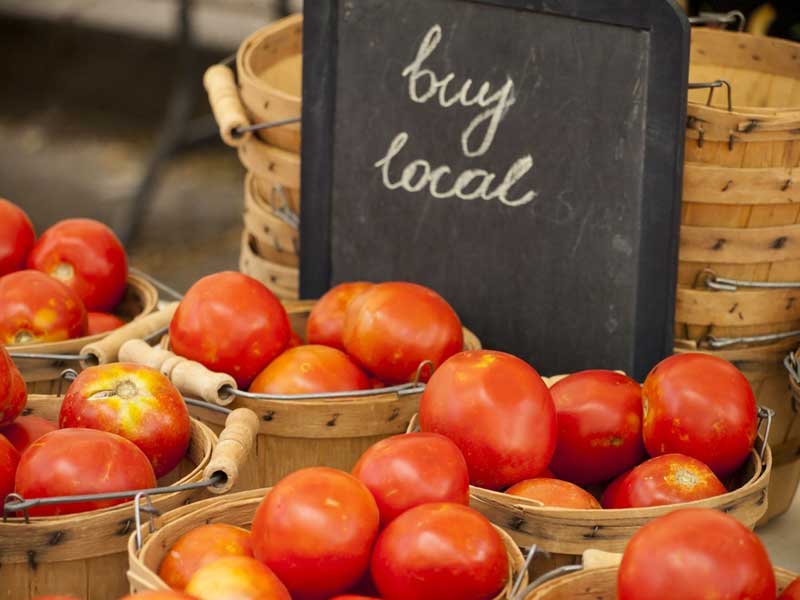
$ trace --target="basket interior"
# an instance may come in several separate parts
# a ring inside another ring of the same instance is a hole
[[[302,22],[300,25],[287,28],[259,40],[250,51],[248,57],[250,67],[255,75],[271,87],[298,98],[302,97]]]

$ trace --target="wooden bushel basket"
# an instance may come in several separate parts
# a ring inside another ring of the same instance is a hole
[[[140,341],[130,341],[119,351],[122,359],[159,368],[167,374],[161,365],[169,365],[169,378],[186,396],[200,398],[211,404],[250,408],[259,418],[260,425],[254,452],[243,469],[239,479],[239,489],[251,489],[271,486],[288,474],[302,468],[313,466],[326,466],[349,471],[364,451],[376,442],[389,436],[404,433],[412,417],[418,411],[421,389],[411,386],[401,391],[363,391],[351,396],[346,394],[308,398],[288,396],[278,399],[256,399],[235,397],[225,392],[226,386],[236,387],[231,376],[210,371],[198,363],[177,357],[163,349],[152,348]],[[315,301],[285,301],[292,329],[304,338],[307,319]],[[189,406],[191,414],[216,430],[222,426],[223,418],[214,408]],[[464,328],[464,349],[480,349],[480,342],[474,334]],[[183,362],[190,366],[177,368],[164,360]]]
[[[62,362],[33,359],[14,359],[15,363],[19,368],[25,380],[28,392],[39,394],[60,394],[66,389],[66,385],[60,374],[67,365]],[[117,310],[117,315],[127,321],[135,321],[151,313],[156,307],[158,300],[158,292],[146,279],[130,273],[125,295]],[[108,332],[92,336],[87,336],[56,342],[44,342],[6,346],[9,352],[15,352],[78,355],[83,347],[109,336],[113,332]]]
[[[140,592],[148,590],[166,590],[170,589],[157,574],[160,565],[165,555],[179,537],[197,527],[211,523],[222,523],[247,528],[251,526],[255,510],[265,496],[269,493],[269,489],[258,489],[229,495],[224,498],[204,500],[187,507],[183,507],[164,515],[158,530],[147,535],[140,551],[137,551],[135,535],[130,537],[128,544],[129,567],[128,576],[132,592]],[[493,600],[510,600],[509,594],[514,581],[518,576],[522,575],[522,590],[527,583],[527,576],[524,572],[524,559],[519,549],[505,532],[497,528],[506,546],[510,567],[509,578],[505,590]]]
[[[6,518],[0,524],[0,598],[7,600],[27,600],[34,596],[46,594],[69,594],[85,600],[113,600],[126,594],[128,588],[125,576],[127,564],[127,537],[135,528],[133,501],[112,507],[75,514],[50,517],[32,517],[28,523],[21,517]],[[234,484],[241,455],[237,450],[253,440],[254,416],[236,412],[229,429],[224,432],[219,443],[213,432],[202,423],[192,418],[191,440],[186,456],[176,469],[159,480],[160,487],[198,482],[208,479],[212,473],[223,471],[229,478],[223,487],[190,490],[152,496],[152,505],[162,513],[214,493],[225,492]],[[62,398],[55,396],[33,395],[28,398],[26,413],[57,421]]]

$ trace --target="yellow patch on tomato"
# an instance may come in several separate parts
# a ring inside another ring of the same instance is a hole
[[[46,330],[53,326],[58,321],[58,313],[51,308],[41,308],[34,315],[33,324],[36,329]]]

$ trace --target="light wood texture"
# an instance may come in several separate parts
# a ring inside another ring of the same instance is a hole
[[[256,177],[249,172],[245,179],[245,200],[243,217],[246,231],[248,235],[248,244],[261,258],[286,266],[295,268],[299,267],[299,254],[300,242],[298,228],[280,216],[277,196],[281,194],[274,194],[271,201],[261,195],[261,187]],[[285,192],[285,188],[281,188],[285,204],[284,211],[289,211],[289,197]]]
[[[170,588],[157,576],[158,568],[165,555],[179,537],[201,525],[211,523],[223,523],[246,528],[250,527],[256,509],[264,497],[270,492],[269,488],[228,495],[222,499],[212,499],[199,502],[188,507],[183,507],[164,515],[158,531],[147,535],[140,551],[136,549],[134,535],[129,539],[128,546],[129,569],[127,573],[132,593],[150,590],[165,590]],[[524,559],[518,547],[506,533],[496,528],[506,547],[509,559],[509,575],[504,591],[492,600],[512,600],[509,596],[514,579],[521,574],[523,583],[522,590],[527,583],[527,575],[523,573]]]
[[[582,563],[584,570],[605,568],[608,567],[615,567],[619,565],[623,554],[600,551],[601,550],[590,549],[583,552],[581,564]]]
[[[109,600],[123,596],[128,588],[125,578],[126,548],[127,537],[134,529],[133,501],[110,508],[65,516],[31,518],[28,524],[21,518],[10,518],[0,526],[0,599],[25,600],[40,594],[70,594],[85,600]],[[192,419],[192,435],[186,457],[178,467],[159,481],[160,485],[201,481],[217,440],[208,427]],[[162,513],[208,495],[207,490],[194,490],[151,497],[153,504]],[[25,414],[33,414],[52,420],[57,420],[61,399],[53,396],[30,395]]]
[[[675,319],[680,322],[694,325],[717,326],[730,326],[730,334],[735,334],[737,326],[748,325],[758,325],[784,323],[789,324],[800,321],[800,289],[741,290],[735,292],[680,288],[677,290]]]
[[[245,142],[252,136],[252,132],[236,133],[237,129],[249,126],[250,122],[241,101],[234,75],[229,67],[222,65],[213,65],[206,70],[203,79],[203,83],[208,95],[210,105],[216,121],[219,127],[220,135],[225,143],[233,147],[237,147]]]
[[[59,361],[48,361],[35,359],[20,359],[15,361],[25,380],[29,393],[46,394],[59,394],[66,390],[69,384],[60,377],[60,373],[67,367],[76,367],[78,363],[66,363]],[[156,308],[158,301],[158,292],[148,281],[130,273],[125,294],[115,313],[126,321],[136,321],[149,314]],[[9,346],[9,350],[29,353],[80,354],[84,345],[104,339],[110,333],[102,333],[96,335],[49,343],[37,343]]]
[[[730,227],[699,227],[684,225],[681,228],[681,236],[679,256],[682,261],[697,262],[745,264],[790,261],[800,259],[800,225],[785,225],[773,227],[744,228]]]
[[[292,189],[300,189],[300,155],[269,145],[256,136],[252,136],[238,147],[239,159],[248,171]]]
[[[247,230],[244,230],[242,239],[239,265],[240,271],[260,281],[281,299],[297,299],[299,295],[299,268],[285,266],[261,257],[250,243],[250,237]]]
[[[800,201],[800,178],[792,168],[756,168],[746,169],[695,163],[687,163],[684,170],[683,189],[683,202],[688,203],[756,206],[754,205],[785,205]]]
[[[204,471],[204,478],[209,479],[216,474],[221,472],[226,476],[226,480],[222,484],[208,488],[211,492],[218,495],[230,491],[237,482],[240,467],[245,463],[254,445],[259,426],[259,420],[255,413],[245,408],[237,408],[227,416],[224,430],[220,433],[218,442]]]

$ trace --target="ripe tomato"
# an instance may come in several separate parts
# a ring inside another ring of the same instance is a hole
[[[0,435],[4,435],[20,453],[24,452],[31,444],[47,433],[58,429],[58,426],[53,422],[38,416],[32,415],[18,416],[11,424],[0,428]]]
[[[94,335],[111,331],[125,325],[125,321],[113,314],[100,312],[88,312],[88,322],[87,335]]]
[[[436,368],[448,358],[463,348],[463,334],[460,321],[456,313],[442,297],[432,290],[416,284],[401,282],[375,284],[357,296],[348,306],[343,335],[343,343],[347,352],[366,369],[380,380],[390,384],[398,384],[411,381],[422,361],[431,360]]]
[[[722,600],[773,600],[776,595],[775,578],[768,554],[756,535],[734,518],[712,509],[682,509],[655,519],[637,531],[631,539],[624,553],[618,575],[618,600],[705,600],[711,598]]]
[[[383,527],[407,510],[421,504],[432,502],[450,502],[469,505],[469,475],[465,459],[456,445],[446,437],[433,433],[412,433],[390,437],[378,442],[369,448],[360,458],[351,473],[364,483],[373,495],[379,508]]]
[[[653,456],[669,453],[685,454],[704,462],[720,477],[724,477],[737,469],[746,460],[755,441],[757,426],[757,412],[754,394],[745,376],[731,363],[715,356],[697,353],[672,355],[661,362],[650,372],[643,386],[644,442],[648,452]]]
[[[589,493],[578,486],[569,482],[551,478],[536,478],[523,481],[509,488],[505,493],[511,495],[523,497],[541,502],[544,506],[583,509],[601,509],[600,503]]]
[[[495,490],[503,489],[522,480],[535,477],[548,466],[556,444],[556,417],[554,405],[547,387],[536,371],[524,361],[506,353],[491,351],[468,351],[456,355],[447,361],[433,374],[422,396],[419,415],[421,430],[445,435],[457,445],[467,460],[471,484]]]
[[[20,454],[16,449],[4,436],[0,435],[0,504],[2,504],[5,497],[14,491],[15,476],[20,458]]]
[[[199,600],[292,600],[287,589],[271,569],[253,558],[244,556],[228,556],[209,563],[196,571],[186,587],[186,593]]]
[[[479,513],[468,507],[449,503],[430,503],[413,508],[401,515],[385,528],[376,542],[371,562],[371,572],[382,598],[389,600],[441,600],[448,599],[471,600],[488,600],[494,598],[505,585],[509,574],[507,551],[500,536],[489,521]]]
[[[28,258],[28,268],[42,271],[60,280],[76,292],[88,310],[108,312],[118,305],[125,291],[128,271],[127,256],[122,245],[112,230],[104,224],[90,219],[66,219],[54,225],[45,231],[35,245]]]
[[[594,484],[609,480],[639,463],[645,455],[642,439],[642,412],[641,385],[624,375],[610,371],[592,370],[573,374],[561,380],[549,389],[557,411],[558,439],[550,468],[559,478],[581,485]]]
[[[241,388],[247,388],[258,373],[287,347],[291,335],[286,311],[274,294],[257,280],[237,272],[221,272],[204,277],[194,284],[183,298],[170,324],[170,338],[173,350],[180,355],[203,364],[210,369],[230,374]]]
[[[288,343],[287,348],[293,348],[304,344],[303,339],[292,330],[290,333],[290,338]]]
[[[356,595],[350,594],[340,595],[333,598],[330,600],[381,600],[381,599],[371,596]]]
[[[144,591],[131,595],[127,595],[120,600],[198,600],[193,596],[189,596],[183,593],[175,591]],[[53,597],[53,600],[60,600],[60,597]],[[64,600],[72,600],[67,598]]]
[[[20,372],[4,347],[0,343],[0,427],[11,424],[24,409],[28,397],[24,380]]]
[[[602,499],[604,508],[624,508],[645,507],[675,504],[694,501],[721,495],[727,492],[725,487],[708,467],[700,461],[681,454],[667,454],[648,460],[622,475],[611,485]]]
[[[351,282],[337,285],[324,294],[314,305],[309,316],[306,327],[306,339],[309,344],[321,344],[344,350],[344,346],[342,341],[346,311],[352,300],[364,291],[370,288],[373,284],[366,282]]]
[[[196,571],[202,567],[226,556],[252,556],[252,551],[249,532],[241,528],[225,524],[208,524],[196,528],[181,536],[172,546],[162,561],[158,573],[159,577],[173,589],[183,590]]]
[[[108,432],[79,428],[56,430],[45,435],[31,445],[22,455],[17,470],[15,484],[16,492],[28,499],[113,492],[153,488],[157,482],[152,467],[146,456],[131,442],[120,436]],[[128,500],[122,499],[39,506],[28,510],[31,516],[45,516],[71,514],[114,506]]]
[[[796,578],[790,585],[785,588],[777,600],[800,600],[800,578]]]
[[[84,336],[87,330],[87,315],[84,305],[75,292],[57,280],[37,271],[25,270],[0,277],[0,343],[11,345],[38,342],[54,342]]]
[[[257,509],[252,527],[252,540],[254,555],[272,569],[285,584],[295,600],[323,600],[347,590],[360,581],[368,566],[371,548],[379,527],[379,511],[374,499],[364,484],[347,473],[330,468],[315,467],[296,471],[278,482],[266,496]]]
[[[106,431],[119,435],[133,442],[147,457],[153,467],[156,477],[161,477],[177,466],[186,454],[191,436],[191,426],[188,411],[181,395],[169,379],[156,370],[145,366],[129,363],[113,363],[84,369],[70,385],[63,399],[59,416],[60,428],[85,427]]]
[[[251,392],[270,394],[284,394],[288,395],[339,392],[368,389],[371,387],[369,377],[347,355],[337,349],[321,345],[303,345],[286,350],[276,358],[255,378],[250,387]]]
[[[7,200],[0,198],[0,276],[23,269],[28,255],[35,242],[35,235],[32,223],[25,212],[20,208]]]

